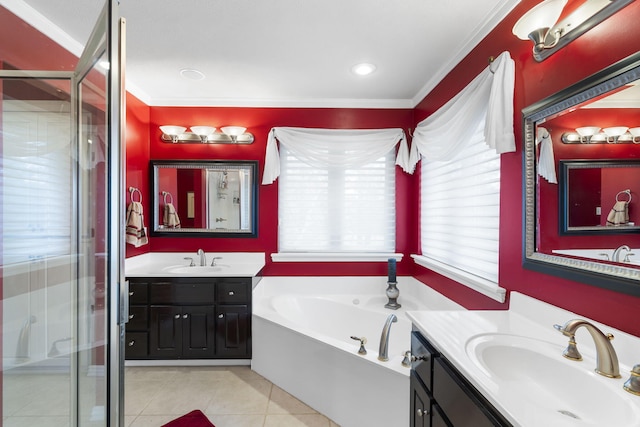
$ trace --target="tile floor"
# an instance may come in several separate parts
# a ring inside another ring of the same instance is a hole
[[[254,372],[247,366],[232,366],[228,367],[127,367],[125,373],[125,427],[157,427],[194,409],[199,409],[218,427],[339,427],[325,416],[317,412]]]

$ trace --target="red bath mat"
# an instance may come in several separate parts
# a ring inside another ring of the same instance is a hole
[[[163,425],[162,427],[215,427],[203,413],[199,410],[194,410],[168,423]]]

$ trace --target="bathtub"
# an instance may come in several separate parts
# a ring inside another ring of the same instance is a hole
[[[454,310],[463,308],[413,278],[398,277],[399,302],[403,306],[398,310],[385,309],[386,277],[263,277],[253,292],[252,335],[253,354],[251,364],[253,370],[343,427],[392,427],[409,425],[409,369],[401,364],[405,351],[410,350],[411,321],[406,317],[406,311],[425,310]],[[395,314],[399,320],[391,326],[387,363],[377,360],[381,332],[389,314]],[[358,355],[359,343],[350,336],[367,337],[367,355]]]

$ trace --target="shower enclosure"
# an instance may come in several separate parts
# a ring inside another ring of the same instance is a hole
[[[106,3],[74,71],[55,71],[23,68],[24,57],[9,51],[0,60],[0,185],[2,233],[0,239],[0,309],[2,325],[1,415],[4,423],[35,426],[122,426],[123,315],[118,308],[126,301],[126,286],[122,284],[121,189],[122,69],[121,35],[125,23],[117,18],[117,1]],[[38,60],[29,58],[30,63],[37,65]]]

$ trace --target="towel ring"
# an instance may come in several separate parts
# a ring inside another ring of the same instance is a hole
[[[162,191],[163,198],[164,200],[164,204],[170,203],[173,204],[173,198],[170,192]],[[167,202],[167,198],[169,198],[169,202]]]
[[[621,194],[625,194],[628,196],[628,200],[626,200],[626,202],[627,204],[631,202],[632,198],[631,192],[628,188],[627,190],[624,190],[617,193],[616,198],[616,202],[620,202],[619,197]]]
[[[131,200],[132,202],[136,202],[134,196],[135,193],[137,192],[139,196],[139,200],[138,202],[142,203],[142,194],[138,188],[133,187],[129,187],[129,189]]]

